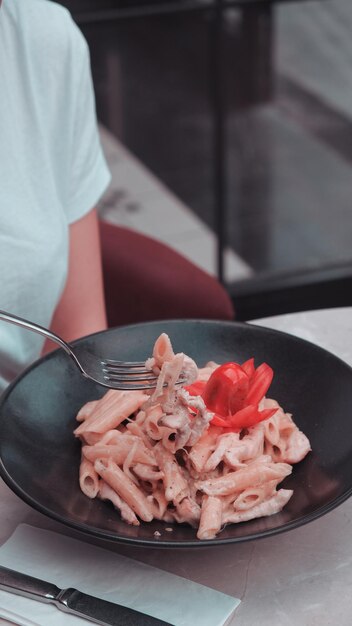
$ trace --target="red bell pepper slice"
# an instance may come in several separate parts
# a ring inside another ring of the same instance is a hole
[[[244,428],[249,428],[270,417],[278,410],[276,408],[259,411],[257,407],[250,404],[233,415],[224,418],[215,414],[211,421],[211,425],[238,431]]]
[[[232,362],[223,364],[213,371],[207,382],[203,381],[196,381],[185,388],[192,395],[201,395],[207,408],[214,413],[211,424],[229,430],[238,431],[244,428],[249,428],[273,415],[277,409],[266,409],[259,411],[258,404],[265,395],[272,381],[273,371],[271,367],[264,362],[256,369],[253,358],[246,360],[242,365]],[[190,416],[192,417],[198,412],[190,408]]]
[[[263,363],[258,367],[256,368],[255,372],[250,381],[250,385],[248,393],[246,399],[246,404],[254,405],[258,405],[259,403],[266,394],[269,388],[273,378],[273,371],[271,367],[265,363]]]
[[[234,413],[241,408],[242,408],[249,389],[249,377],[239,364],[232,363],[226,363],[220,366],[212,373],[207,382],[204,390],[202,396],[208,409],[220,415],[225,417]]]
[[[239,411],[233,415],[227,420],[231,428],[241,429],[242,428],[249,428],[270,417],[278,410],[276,409],[265,409],[262,411],[258,410],[257,406],[252,405],[248,405],[243,409]]]
[[[218,426],[224,428],[229,428],[229,425],[228,420],[216,414],[213,415],[215,416],[211,419],[210,423],[215,426]]]
[[[249,378],[251,379],[255,372],[254,358],[250,358],[241,365],[242,369],[246,372]]]
[[[192,396],[195,396],[202,395],[206,385],[206,381],[196,380],[191,384],[185,387],[186,391]]]

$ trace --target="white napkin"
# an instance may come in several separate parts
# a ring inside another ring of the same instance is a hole
[[[61,588],[72,587],[101,598],[127,606],[179,626],[223,626],[240,602],[240,600],[173,574],[75,539],[49,531],[23,524],[18,527],[10,538],[0,549],[0,564],[13,569],[53,583]],[[25,626],[33,626],[33,622],[39,626],[86,626],[92,622],[60,612],[55,606],[44,604],[0,590],[0,617],[9,619],[10,613],[15,614],[22,619],[17,621]]]

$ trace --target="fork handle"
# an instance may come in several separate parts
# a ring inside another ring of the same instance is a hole
[[[73,357],[72,351],[67,343],[61,338],[50,330],[43,327],[18,316],[14,315],[0,309],[0,319],[26,329],[37,333],[51,340],[56,343],[65,350],[66,353]]]

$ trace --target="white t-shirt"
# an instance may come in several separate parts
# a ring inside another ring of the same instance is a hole
[[[68,226],[93,208],[109,182],[110,176],[99,142],[87,44],[65,8],[48,0],[4,0],[0,9],[0,309],[16,314],[48,327],[65,284],[68,261]],[[0,321],[0,392],[8,382],[40,355],[44,340],[41,336]]]

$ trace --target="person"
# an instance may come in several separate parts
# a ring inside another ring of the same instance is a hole
[[[48,0],[3,0],[0,11],[0,309],[26,318],[52,330],[68,341],[106,328],[106,324],[96,204],[109,183],[110,174],[100,145],[87,43],[66,8]],[[0,320],[0,391],[29,364],[50,348],[41,336]]]

